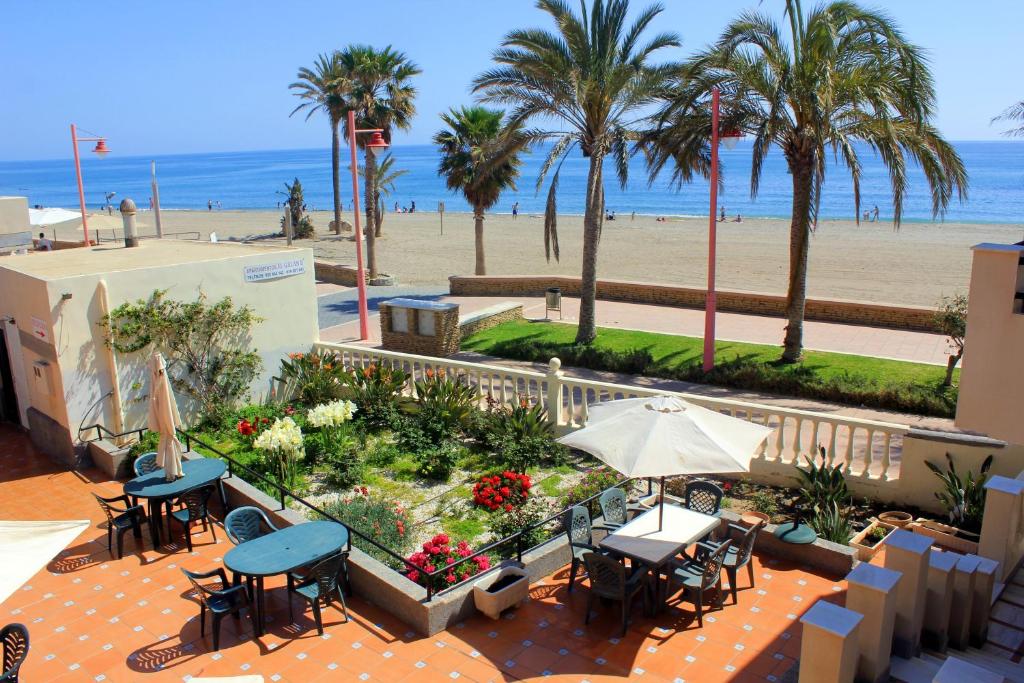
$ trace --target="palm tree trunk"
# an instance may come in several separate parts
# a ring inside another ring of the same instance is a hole
[[[484,237],[484,210],[480,205],[474,207],[475,250],[475,275],[486,275]]]
[[[333,201],[335,228],[340,235],[341,228],[341,212],[340,181],[339,177],[340,169],[340,146],[339,125],[338,121],[331,121],[332,135],[332,179]]]
[[[378,276],[375,249],[375,238],[376,234],[375,223],[376,206],[374,189],[376,169],[376,160],[374,151],[368,150],[365,156],[365,179],[364,197],[366,216],[366,224],[365,231],[367,258],[367,266],[369,270],[369,276],[372,280]]]
[[[813,178],[813,160],[801,159],[790,163],[792,175],[793,191],[790,242],[790,259],[789,278],[786,303],[786,316],[788,321],[785,334],[782,361],[791,363],[799,361],[802,351],[802,337],[806,298],[806,288],[810,227],[810,207]]]
[[[589,344],[596,338],[596,320],[595,313],[597,282],[597,257],[603,219],[603,154],[594,153],[590,157],[584,223],[584,234],[579,323],[575,343],[580,344]]]
[[[378,208],[377,214],[375,217],[375,237],[381,237],[382,233],[383,211],[383,201],[379,191],[375,192],[375,204]]]

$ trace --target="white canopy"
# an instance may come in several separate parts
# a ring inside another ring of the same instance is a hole
[[[150,377],[150,390],[148,420],[148,430],[159,433],[159,443],[157,451],[157,463],[164,469],[166,480],[171,481],[182,476],[182,446],[176,435],[176,429],[181,427],[181,423],[175,400],[171,389],[162,353],[156,352],[149,361]]]
[[[604,402],[590,407],[587,426],[558,440],[565,445],[588,452],[623,474],[632,477],[663,477],[687,474],[712,474],[748,471],[754,452],[771,432],[770,428],[725,415],[690,403],[674,396],[655,396]]]
[[[39,209],[29,208],[29,221],[32,226],[49,226],[71,221],[76,220],[81,222],[81,213],[60,208],[49,208]]]

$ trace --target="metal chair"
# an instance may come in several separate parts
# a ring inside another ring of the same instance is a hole
[[[730,582],[730,591],[735,605],[738,601],[737,596],[737,571],[746,565],[751,589],[755,586],[754,575],[754,567],[752,561],[752,552],[758,534],[763,526],[762,522],[747,528],[733,524],[728,524],[726,542],[733,541],[725,555],[723,565]],[[723,543],[719,542],[709,542],[704,545],[717,549]]]
[[[137,541],[137,545],[141,546],[142,533],[141,524],[146,520],[144,508],[138,505],[132,505],[128,496],[124,495],[110,498],[104,498],[94,493],[94,497],[102,508],[107,518],[107,530],[108,550],[113,556],[112,545],[114,532],[117,531],[117,559],[121,559],[123,552],[123,535],[131,530]],[[122,503],[124,507],[116,507],[116,503]]]
[[[590,516],[586,508],[582,506],[574,506],[565,513],[564,525],[568,539],[572,556],[568,591],[572,593],[579,568],[583,563],[583,555],[588,552],[602,553],[600,549],[593,544],[593,537]]]
[[[691,510],[709,515],[718,515],[724,494],[723,490],[712,482],[698,480],[688,483],[685,493],[684,506]]]
[[[154,450],[140,455],[136,458],[133,465],[134,471],[136,476],[142,476],[161,469],[157,462],[157,454]]]
[[[647,567],[640,567],[627,576],[627,570],[622,564],[611,558],[594,552],[584,552],[582,558],[589,576],[590,584],[585,624],[589,624],[593,603],[596,598],[621,602],[621,634],[625,636],[633,599],[638,592],[642,592],[645,611],[649,609],[649,595],[644,583],[649,573]]]
[[[213,619],[213,641],[214,651],[219,650],[220,630],[220,623],[224,616],[230,614],[236,618],[240,619],[240,610],[250,604],[248,596],[243,586],[236,586],[228,587],[227,577],[223,567],[207,572],[201,573],[191,572],[182,568],[182,571],[194,588],[194,594],[200,602],[201,611],[200,615],[201,637],[205,637],[205,629],[206,611],[209,610]],[[213,589],[200,583],[201,579],[216,577],[220,580],[221,589]]]
[[[702,544],[709,553],[703,562],[691,560],[676,561],[672,563],[669,578],[672,584],[679,584],[683,587],[681,601],[690,601],[695,605],[698,624],[701,628],[703,624],[702,618],[705,601],[705,594],[715,588],[721,596],[721,572],[726,554],[731,545],[731,541],[726,540],[716,548]]]
[[[619,488],[612,488],[603,492],[599,499],[599,505],[602,513],[603,523],[597,527],[611,531],[624,526],[628,520],[628,506],[625,492]]]
[[[208,502],[215,489],[215,485],[207,485],[184,492],[175,502],[175,504],[181,503],[184,507],[173,511],[169,518],[181,524],[189,552],[193,549],[191,534],[191,526],[193,522],[203,521],[204,530],[209,529],[214,541],[216,541],[215,526],[210,518]]]
[[[26,627],[19,623],[11,623],[0,629],[0,643],[2,643],[2,669],[0,669],[0,682],[7,683],[18,683],[20,668],[27,657],[29,649],[29,633]]]
[[[289,620],[293,623],[293,616],[291,600],[291,593],[297,593],[308,601],[312,607],[317,628],[318,634],[323,636],[323,628],[321,610],[321,600],[326,608],[332,603],[335,595],[340,600],[346,624],[349,620],[344,595],[339,582],[339,578],[342,573],[345,562],[345,555],[340,552],[319,562],[312,567],[305,581],[294,585],[289,576]]]

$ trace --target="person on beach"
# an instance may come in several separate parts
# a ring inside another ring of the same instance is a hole
[[[636,213],[634,209],[631,214],[631,221],[634,221],[635,219]]]
[[[410,209],[410,213],[414,213],[416,209],[416,205],[414,200],[411,201]]]
[[[53,251],[53,244],[50,240],[46,238],[44,232],[40,232],[39,237],[36,243],[36,251]]]
[[[733,222],[738,223],[742,223],[742,216],[739,214],[737,214],[737,215]]]
[[[399,212],[400,207],[398,202],[396,201],[394,205],[394,212],[397,213]]]
[[[208,208],[208,211],[212,211],[213,205],[213,204],[212,200],[208,200],[207,204]]]
[[[518,215],[519,203],[518,201],[513,204],[512,209],[512,216],[514,220],[516,219]]]
[[[873,222],[877,222],[879,219],[879,207],[875,204],[873,211]]]
[[[726,220],[726,208],[723,206],[720,211],[719,223],[720,222],[725,222]]]

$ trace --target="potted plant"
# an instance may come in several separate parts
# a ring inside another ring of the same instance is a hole
[[[994,456],[989,455],[983,462],[977,475],[968,471],[965,477],[961,477],[955,466],[951,454],[946,453],[948,468],[944,471],[933,463],[925,461],[925,465],[943,482],[943,488],[934,494],[947,512],[949,525],[939,523],[929,520],[918,520],[910,526],[915,532],[935,538],[938,544],[957,552],[977,553],[979,535],[984,512],[986,492],[984,486],[988,479]]]
[[[893,526],[899,528],[903,528],[913,521],[913,517],[910,513],[902,511],[887,511],[879,514],[878,519],[879,521]]]
[[[499,570],[474,583],[473,591],[475,604],[478,610],[492,619],[498,619],[503,611],[520,603],[529,598],[529,577],[525,568],[521,563],[510,561],[500,565]]]
[[[873,519],[866,527],[851,538],[849,545],[857,550],[857,556],[860,561],[870,561],[877,552],[885,538],[897,527],[877,519]]]

